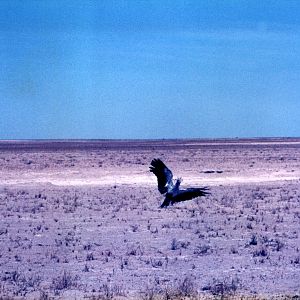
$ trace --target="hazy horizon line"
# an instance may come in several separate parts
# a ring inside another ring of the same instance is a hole
[[[300,136],[278,136],[274,137],[266,136],[260,137],[209,137],[203,138],[199,137],[195,138],[184,137],[174,138],[40,138],[12,139],[1,139],[0,137],[0,142],[5,142],[32,141],[87,141],[165,141],[188,140],[258,140],[260,139],[265,140],[269,140],[292,139],[300,139]]]

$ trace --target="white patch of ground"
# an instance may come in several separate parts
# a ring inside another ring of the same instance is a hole
[[[124,174],[105,174],[94,176],[90,174],[85,175],[50,173],[32,173],[21,174],[12,178],[1,176],[0,185],[25,185],[48,184],[59,186],[86,186],[90,185],[94,186],[119,185],[127,184],[125,185],[156,185],[156,178],[151,174],[142,174],[138,173]],[[240,176],[236,175],[230,176],[210,176],[188,175],[184,176],[184,180],[181,185],[182,187],[194,185],[200,186],[237,185],[235,184],[262,183],[268,183],[284,181],[292,181],[299,180],[300,178],[299,174],[294,174],[283,172],[274,172],[269,174],[247,175],[244,174]]]

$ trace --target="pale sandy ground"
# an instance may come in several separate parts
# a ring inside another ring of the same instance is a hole
[[[127,185],[148,186],[154,189],[157,184],[156,180],[152,175],[143,173],[121,171],[117,174],[114,172],[94,172],[91,174],[84,172],[64,172],[66,174],[46,172],[27,172],[22,174],[8,173],[2,174],[2,178],[0,184],[5,185],[24,185],[47,184],[51,184],[57,186],[108,186],[116,184]],[[186,183],[189,185],[203,185],[207,186],[226,185],[233,185],[253,183],[255,184],[264,183],[274,183],[282,181],[297,181],[300,177],[300,171],[292,174],[284,171],[277,171],[272,173],[244,176],[217,176],[214,178],[207,178],[207,176],[201,176],[198,174],[189,174],[181,171],[181,174],[184,179],[182,186]]]
[[[197,295],[203,297],[226,296],[234,297],[263,295],[267,298],[280,295],[298,296],[300,291],[300,208],[300,141],[296,139],[273,140],[189,141],[140,141],[132,142],[80,141],[65,143],[60,141],[27,143],[14,141],[0,142],[0,206],[1,210],[0,233],[0,296],[42,299],[49,297],[70,299],[88,297],[99,299],[108,299],[112,297],[129,297],[151,299],[151,293],[162,299],[174,299],[178,297]],[[148,171],[150,160],[159,156],[172,170],[175,176],[183,177],[182,186],[210,186],[211,195],[164,209],[159,209],[162,198],[156,188],[156,178]]]

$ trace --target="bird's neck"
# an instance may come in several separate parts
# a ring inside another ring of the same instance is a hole
[[[175,185],[175,189],[178,190],[181,182],[179,179],[177,179]]]

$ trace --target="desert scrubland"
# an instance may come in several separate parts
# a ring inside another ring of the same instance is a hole
[[[169,299],[231,297],[269,298],[284,297],[299,299],[300,283],[300,139],[265,139],[235,140],[96,141],[1,141],[0,146],[0,290],[1,299],[49,299],[53,298],[70,299],[112,299],[116,298],[153,299]],[[174,176],[183,177],[182,187],[205,186],[210,187],[211,195],[182,203],[163,209],[158,208],[163,198],[158,192],[156,178],[148,169],[152,158],[161,158],[173,172]]]

